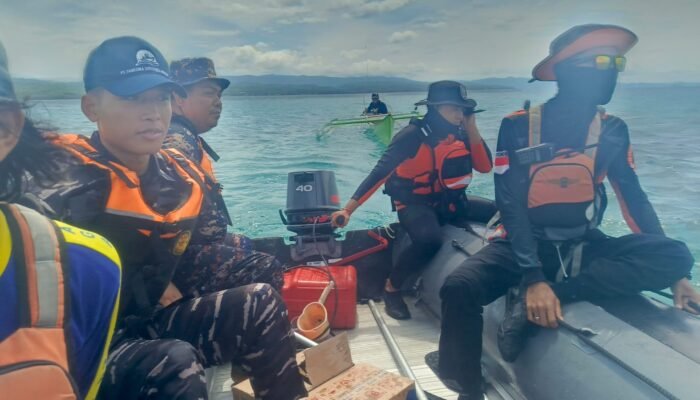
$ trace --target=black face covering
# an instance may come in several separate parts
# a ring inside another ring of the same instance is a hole
[[[428,111],[423,120],[430,126],[434,133],[442,137],[443,137],[451,133],[456,133],[460,129],[460,125],[454,125],[445,119],[434,106],[429,106]]]
[[[591,67],[580,67],[563,64],[557,64],[555,69],[559,90],[559,96],[589,105],[604,105],[610,102],[616,86],[618,74],[616,69],[599,70]]]

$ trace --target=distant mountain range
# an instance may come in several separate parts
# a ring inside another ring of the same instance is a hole
[[[240,76],[226,76],[233,83],[224,94],[228,96],[302,95],[337,94],[345,94],[377,92],[381,93],[400,92],[425,92],[430,83],[403,78],[377,76],[359,77],[298,76],[289,75],[244,75]],[[82,82],[67,82],[20,78],[15,80],[16,90],[20,98],[43,99],[58,99],[79,98],[84,92]],[[528,78],[518,77],[508,77],[504,78],[490,78],[467,81],[463,81],[469,90],[516,90],[525,91],[528,87]],[[626,84],[626,86],[666,86],[669,84]],[[700,83],[678,84],[700,86]]]

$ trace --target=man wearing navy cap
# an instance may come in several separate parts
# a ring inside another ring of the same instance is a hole
[[[183,86],[187,92],[187,97],[176,93],[172,99],[173,114],[169,131],[164,141],[163,148],[177,150],[197,164],[212,182],[210,196],[214,204],[208,210],[209,214],[199,216],[202,221],[206,220],[194,234],[186,252],[182,255],[181,265],[174,279],[177,285],[187,289],[190,295],[202,291],[214,291],[254,283],[268,283],[280,292],[283,284],[283,266],[274,256],[255,251],[251,239],[241,234],[227,233],[227,226],[232,224],[227,208],[221,193],[223,188],[216,179],[212,162],[220,158],[201,136],[217,125],[222,109],[222,93],[230,84],[229,80],[217,76],[213,61],[204,57],[180,59],[171,63],[170,73],[173,80]]]
[[[101,234],[113,242],[122,259],[124,275],[117,332],[113,342],[100,395],[101,399],[202,399],[207,397],[204,367],[232,362],[249,372],[256,397],[269,400],[302,398],[306,392],[294,358],[294,349],[285,305],[272,286],[263,283],[214,292],[203,291],[195,297],[181,295],[191,291],[172,283],[182,255],[202,223],[199,216],[214,206],[208,195],[211,183],[195,164],[175,150],[160,150],[171,120],[171,93],[186,97],[186,90],[170,79],[167,61],[155,47],[136,36],[108,39],[89,54],[84,73],[85,94],[81,102],[83,113],[99,128],[89,138],[73,134],[61,135],[59,141],[77,160],[68,180],[57,186],[38,193],[55,217]]]

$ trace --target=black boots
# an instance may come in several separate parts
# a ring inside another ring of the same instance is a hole
[[[393,318],[397,320],[406,320],[411,318],[411,315],[407,305],[404,301],[400,291],[391,292],[384,290],[383,296],[383,300],[385,304],[385,310],[388,315]]]
[[[440,376],[439,369],[439,351],[435,351],[425,355],[424,359],[426,364],[447,388],[459,394],[458,400],[483,400],[484,386],[483,382],[473,393],[469,393],[466,389],[462,388],[461,385],[452,379],[444,379]]]
[[[527,338],[532,334],[534,327],[528,320],[525,299],[518,288],[511,288],[508,293],[506,299],[506,308],[503,320],[498,329],[497,338],[497,342],[499,350],[503,359],[508,362],[515,361],[525,346]]]

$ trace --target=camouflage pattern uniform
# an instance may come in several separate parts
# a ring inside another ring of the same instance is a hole
[[[233,234],[227,234],[222,242],[202,245],[198,244],[190,245],[183,255],[180,264],[173,278],[173,282],[184,295],[197,296],[202,294],[253,283],[261,282],[269,284],[279,292],[283,285],[283,266],[274,256],[253,250],[252,240],[243,235]]]
[[[209,211],[200,215],[199,224],[190,244],[182,257],[180,266],[173,281],[183,294],[195,296],[201,294],[258,282],[268,283],[280,292],[283,284],[283,266],[271,255],[255,251],[251,240],[243,235],[226,233],[227,217],[223,206],[214,205],[204,208]],[[208,152],[215,161],[219,158],[198,133],[192,123],[183,116],[174,114],[163,147],[176,149],[199,165]],[[225,90],[229,81],[217,77],[213,62],[207,58],[187,58],[171,62],[171,75],[174,80],[184,86],[190,85],[206,79],[217,80]]]
[[[295,358],[295,350],[286,308],[279,295],[268,284],[255,284],[217,292],[194,298],[186,298],[158,311],[139,338],[126,339],[115,344],[110,354],[99,398],[105,400],[137,399],[142,400],[191,400],[208,398],[204,368],[229,362],[239,365],[251,376],[251,383],[258,399],[266,400],[296,400],[307,395]]]
[[[294,356],[294,342],[286,308],[278,293],[268,284],[260,283],[220,291],[208,290],[197,297],[187,296],[166,308],[158,307],[151,318],[128,315],[119,315],[119,330],[115,333],[107,362],[107,367],[98,399],[134,399],[145,400],[178,399],[185,400],[206,399],[208,392],[202,368],[229,363],[240,365],[252,378],[253,387],[260,399],[271,400],[283,400],[303,397],[306,393]],[[77,226],[90,226],[102,212],[108,192],[109,176],[91,166],[77,164],[68,169],[67,180],[51,188],[29,187],[37,189],[36,200],[57,219],[71,221]],[[181,193],[181,178],[163,163],[151,163],[164,168],[149,169],[140,182],[156,182],[141,188],[144,199],[157,212],[166,213],[182,201],[178,198],[166,199],[169,195]],[[250,243],[231,237],[230,245],[238,244],[241,248],[250,248]],[[103,151],[99,141],[92,141],[99,151]],[[140,267],[125,265],[124,269]],[[123,254],[131,249],[120,249]]]

